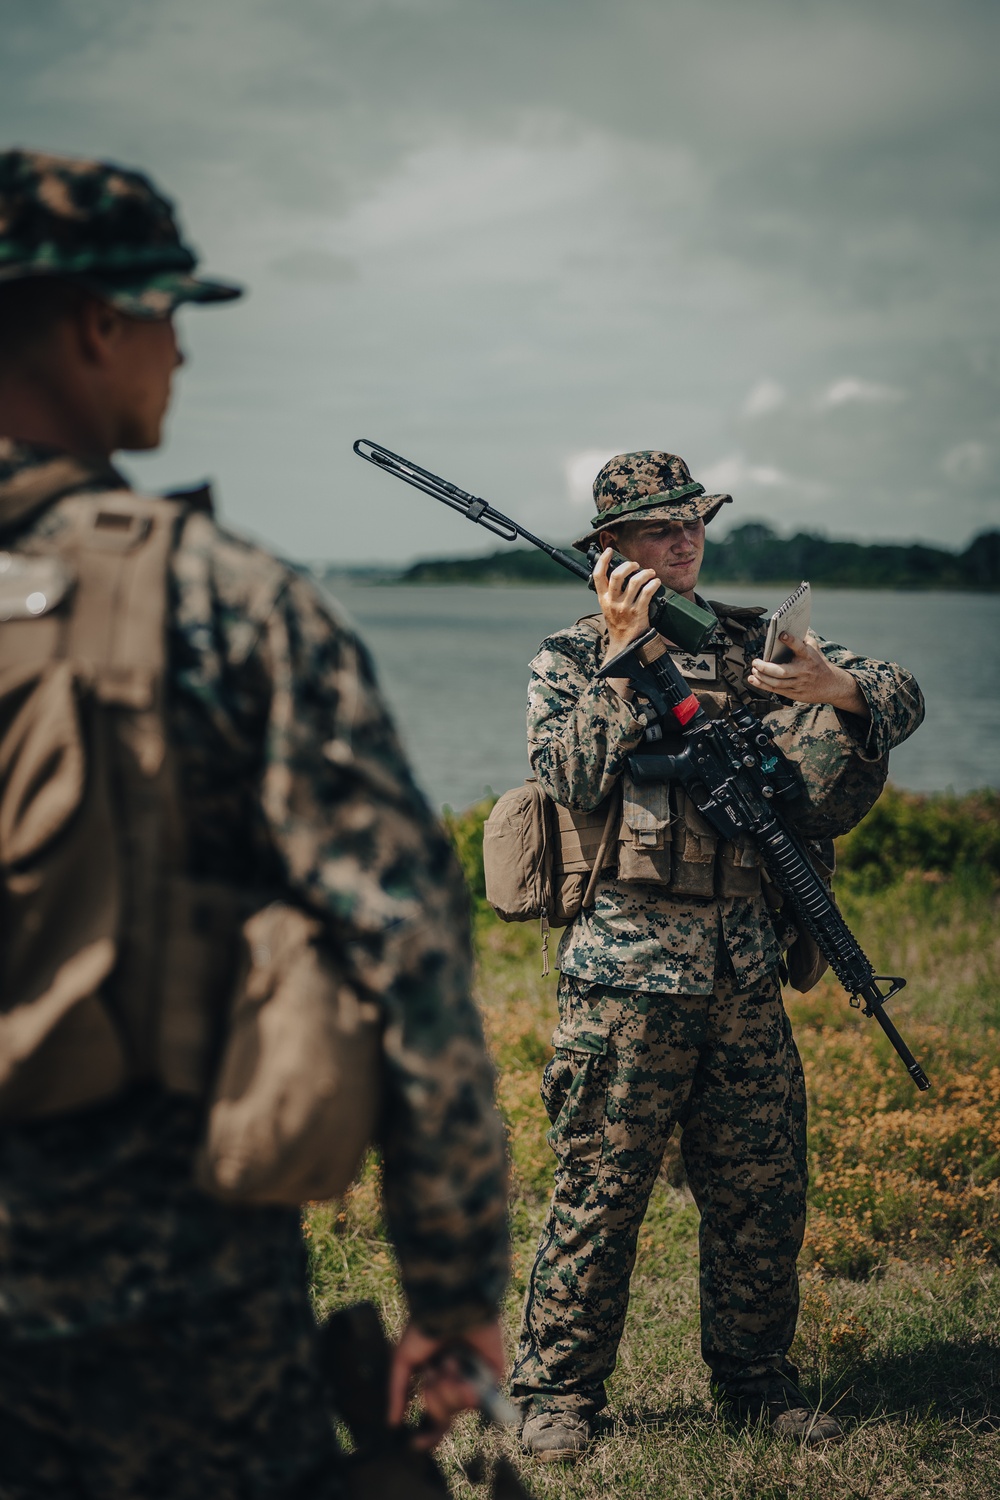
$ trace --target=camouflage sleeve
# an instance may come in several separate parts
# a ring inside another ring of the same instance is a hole
[[[494,1102],[494,1080],[471,990],[471,946],[467,895],[452,849],[413,780],[362,645],[307,580],[292,574],[267,619],[261,643],[272,687],[265,748],[261,804],[290,889],[324,918],[351,981],[381,1004],[385,1020],[386,1109],[383,1142],[385,1207],[412,1316],[431,1333],[449,1333],[496,1314],[507,1277],[505,1162],[502,1128]]]
[[[592,810],[607,796],[623,767],[627,756],[640,743],[647,723],[626,694],[610,682],[595,677],[600,658],[600,637],[585,627],[578,626],[545,640],[531,664],[527,715],[529,760],[540,785],[558,804],[580,811]]]
[[[897,664],[859,656],[848,649],[810,632],[812,641],[830,661],[848,671],[855,679],[870,709],[871,719],[867,724],[854,715],[841,713],[841,720],[857,743],[859,752],[864,759],[878,760],[909,737],[923,721],[925,710],[923,696],[913,676]]]

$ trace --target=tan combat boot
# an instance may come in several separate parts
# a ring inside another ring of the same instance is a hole
[[[737,1398],[721,1398],[721,1415],[730,1423],[741,1428],[767,1426],[775,1437],[810,1447],[841,1440],[844,1435],[841,1425],[835,1417],[819,1408],[807,1406],[801,1392],[790,1384],[790,1388]]]
[[[568,1462],[577,1460],[586,1449],[591,1439],[591,1424],[585,1417],[573,1412],[548,1411],[538,1413],[527,1418],[522,1427],[520,1437],[523,1449],[542,1462]]]

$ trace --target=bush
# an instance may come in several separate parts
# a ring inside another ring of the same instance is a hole
[[[953,794],[917,794],[888,786],[873,809],[854,830],[837,841],[838,867],[862,890],[882,890],[913,872],[930,873],[942,876],[969,875],[995,882],[1000,878],[1000,792],[988,788],[959,797]]]
[[[467,884],[477,912],[487,910],[483,852],[483,830],[485,822],[497,798],[489,794],[460,814],[446,806],[443,811],[443,822],[459,858]]]

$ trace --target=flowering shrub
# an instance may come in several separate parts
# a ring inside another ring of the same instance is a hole
[[[931,1091],[918,1095],[894,1054],[871,1024],[851,1013],[833,983],[824,980],[820,997],[804,1002],[807,1019],[799,1016],[794,998],[789,1005],[805,1067],[810,1099],[810,1214],[803,1260],[829,1273],[862,1279],[886,1264],[890,1255],[1000,1261],[1000,1051],[995,1030],[978,1033],[978,1055],[970,1058],[960,1036],[939,1025],[907,1023],[907,1040],[932,1077]]]

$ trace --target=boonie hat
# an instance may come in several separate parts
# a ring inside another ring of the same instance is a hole
[[[111,163],[17,149],[0,152],[0,284],[53,276],[78,282],[133,318],[166,318],[182,302],[224,302],[242,295],[238,285],[193,276],[198,259],[181,238],[172,205],[143,173]]]
[[[708,523],[724,504],[733,501],[729,494],[706,494],[703,485],[693,480],[686,463],[678,456],[658,450],[644,450],[615,456],[604,465],[595,479],[593,492],[597,513],[590,524],[596,528],[574,543],[574,547],[584,552],[599,540],[600,531],[626,521],[663,519],[681,521],[703,518]]]

